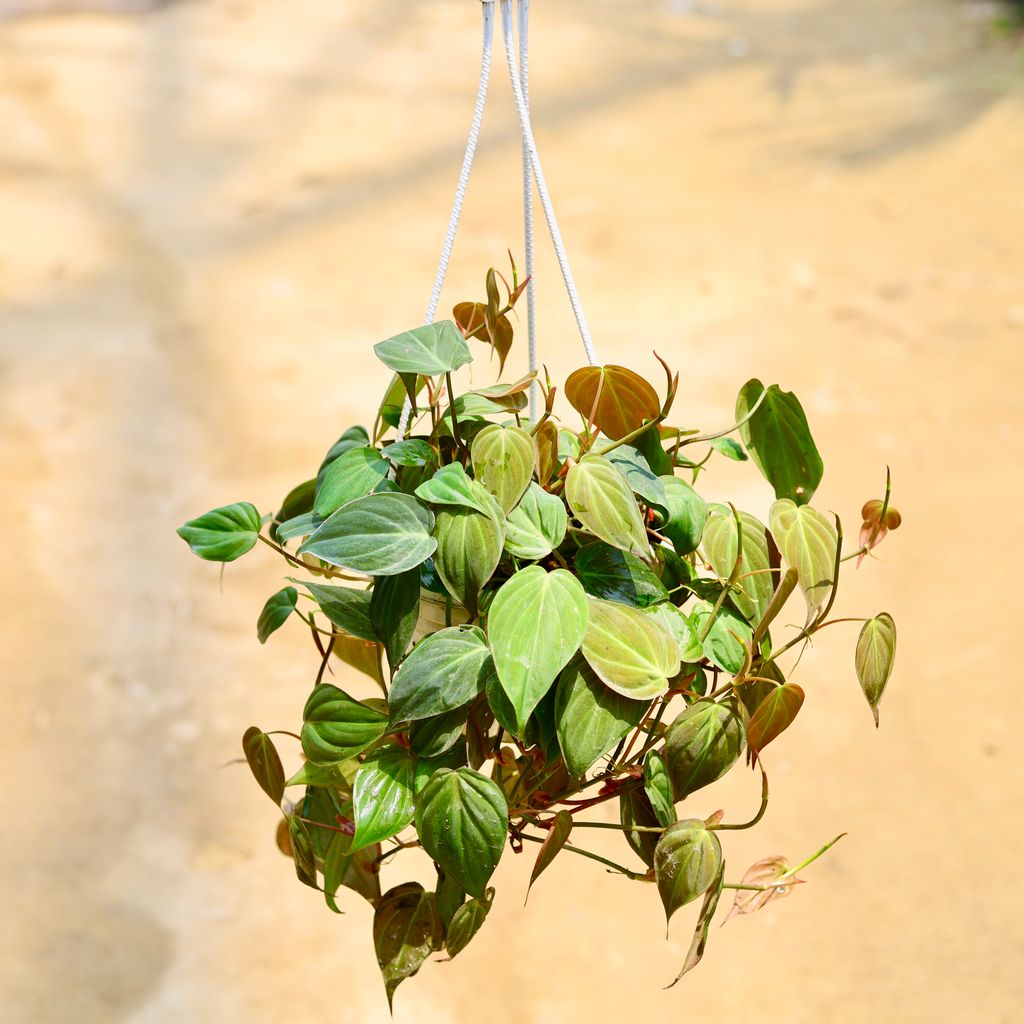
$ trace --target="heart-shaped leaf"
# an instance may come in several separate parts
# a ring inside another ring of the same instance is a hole
[[[379,487],[387,478],[389,464],[376,449],[369,447],[357,447],[347,451],[336,459],[327,467],[317,488],[314,507],[314,513],[325,518],[350,501],[369,494]]]
[[[468,703],[482,690],[487,676],[492,669],[491,655],[483,631],[477,626],[453,626],[435,632],[419,643],[405,659],[395,676],[388,698],[393,722],[413,721],[445,713]]]
[[[414,776],[414,759],[402,748],[385,748],[371,754],[358,770],[353,791],[353,803],[356,828],[351,850],[358,850],[394,836],[412,821],[414,814],[413,780]]]
[[[647,615],[657,620],[674,638],[679,648],[680,658],[682,662],[698,662],[703,656],[703,648],[697,628],[692,620],[683,610],[666,601],[644,609]]]
[[[569,839],[572,831],[573,821],[571,814],[567,811],[562,810],[557,812],[542,843],[528,883],[527,898],[534,882],[550,865]]]
[[[417,831],[424,850],[470,895],[483,898],[487,884],[501,857],[508,827],[508,807],[503,793],[493,781],[469,768],[449,769],[436,770],[417,798],[415,819]]]
[[[565,381],[565,393],[569,402],[588,422],[592,420],[601,431],[614,441],[619,439],[659,416],[661,407],[659,398],[651,385],[643,377],[628,369],[614,364],[601,367],[591,366],[575,370]]]
[[[492,576],[500,561],[504,540],[504,523],[470,508],[455,506],[444,506],[436,512],[434,533],[438,546],[434,558],[434,566],[446,588],[474,617],[477,612],[480,591]]]
[[[409,734],[410,748],[420,757],[436,757],[444,753],[457,743],[464,733],[469,709],[468,704],[459,708],[430,718],[417,720],[412,723]]]
[[[834,524],[821,513],[807,505],[799,506],[789,499],[781,499],[772,505],[769,518],[771,531],[784,561],[798,572],[798,584],[806,599],[809,621],[826,602],[834,582],[838,537]]]
[[[708,510],[704,500],[687,484],[675,476],[662,476],[660,479],[664,487],[666,497],[668,518],[658,523],[658,530],[670,540],[677,554],[684,555],[691,553],[699,546],[708,516]]]
[[[773,574],[770,570],[770,559],[765,526],[754,516],[740,511],[739,516],[742,532],[742,556],[739,577],[730,593],[733,601],[745,618],[755,623],[761,620],[774,592]],[[734,569],[737,557],[737,524],[730,509],[715,505],[711,510],[703,532],[703,552],[717,575],[726,581]]]
[[[605,457],[625,475],[634,493],[642,499],[646,505],[667,509],[667,498],[663,480],[656,475],[643,455],[634,447],[627,445],[621,445],[608,453]]]
[[[352,850],[352,837],[341,833],[332,832],[330,844],[324,856],[323,886],[326,903],[335,913],[341,913],[336,903],[336,894],[339,887],[343,886],[356,892],[373,905],[377,904],[381,896],[378,858],[381,852],[380,844],[376,844],[359,850]]]
[[[692,704],[680,713],[668,729],[664,748],[667,769],[676,801],[683,800],[692,793],[718,780],[737,762],[744,748],[745,731],[742,719],[732,706],[701,699]]]
[[[452,959],[467,946],[483,925],[491,907],[495,892],[494,888],[487,888],[484,898],[474,898],[461,905],[455,912],[447,929],[446,946],[449,955]]]
[[[395,575],[419,565],[436,550],[436,540],[430,535],[435,517],[413,496],[400,493],[378,493],[350,501],[327,519],[299,549],[299,553],[309,553],[332,565],[377,576]]]
[[[503,517],[489,492],[469,477],[460,463],[452,463],[442,467],[430,478],[416,488],[416,496],[428,504],[461,506],[473,509],[485,515],[498,515],[499,522]]]
[[[680,662],[678,646],[673,636],[655,619],[640,610],[619,603],[592,598],[589,602],[590,617],[582,645],[583,655],[600,679],[613,690],[634,700],[642,700],[657,696],[669,690],[669,680],[679,672]]]
[[[732,674],[739,672],[744,663],[746,655],[746,645],[752,641],[753,631],[749,624],[729,609],[723,606],[712,621],[710,629],[702,641],[704,655],[716,666]],[[693,623],[699,635],[703,635],[712,612],[712,606],[706,603],[695,606],[692,616]]]
[[[254,777],[260,786],[275,803],[279,806],[284,794],[285,778],[283,767],[273,742],[269,736],[256,727],[250,727],[245,732],[242,739],[243,752]]]
[[[624,837],[631,848],[648,867],[653,867],[655,854],[659,833],[652,830],[660,828],[660,824],[644,788],[631,787],[623,791],[620,797],[620,822],[624,827]]]
[[[802,406],[794,394],[782,391],[777,385],[771,385],[756,411],[740,427],[741,437],[754,462],[774,489],[777,498],[791,500],[800,506],[810,501],[823,475],[823,464],[810,432]],[[743,386],[737,399],[736,410],[737,421],[743,421],[761,398],[765,388],[759,380],[753,379]]]
[[[564,539],[567,527],[568,519],[565,507],[560,498],[546,491],[535,482],[531,482],[519,503],[507,516],[505,542],[505,551],[518,558],[533,561],[543,558],[560,545]]]
[[[862,628],[857,642],[855,662],[858,679],[874,716],[876,727],[878,726],[878,707],[893,667],[896,645],[896,628],[892,616],[884,612],[867,621]]]
[[[314,598],[323,613],[333,625],[344,632],[361,639],[376,642],[378,638],[371,623],[370,614],[372,592],[365,589],[356,589],[352,587],[318,584],[305,581],[293,580],[306,588]]]
[[[640,722],[648,706],[647,702],[627,698],[605,686],[582,657],[573,659],[560,675],[556,697],[555,716],[558,741],[567,768],[574,778],[582,778],[597,759],[606,753]]]
[[[392,672],[404,655],[413,637],[419,616],[420,602],[420,571],[418,567],[396,575],[379,577],[375,580],[371,595],[369,610],[370,623],[375,636],[382,643]]]
[[[388,715],[382,711],[354,699],[337,687],[326,684],[315,687],[306,703],[301,738],[303,750],[309,760],[319,764],[330,764],[352,759],[383,736],[388,726]]]
[[[270,597],[265,604],[258,619],[257,628],[257,636],[259,641],[262,645],[276,630],[280,628],[295,609],[298,595],[294,587],[285,587]]]
[[[706,827],[704,822],[698,819],[688,819],[671,825],[662,835],[656,846],[654,859],[655,877],[668,921],[676,910],[702,895],[712,886],[722,867],[722,851],[717,835]]]
[[[643,771],[644,789],[646,793],[660,825],[669,826],[677,820],[674,804],[672,786],[663,757],[658,751],[652,749],[648,753],[644,762]]]
[[[429,466],[436,466],[438,458],[437,453],[426,441],[419,438],[412,438],[398,441],[384,447],[381,451],[382,456],[396,466],[414,467]]]
[[[576,573],[587,592],[592,596],[636,607],[646,607],[668,599],[668,592],[662,582],[649,566],[634,555],[601,542],[586,544],[578,553],[575,564]]]
[[[607,543],[647,560],[651,559],[652,555],[639,509],[628,481],[623,473],[602,456],[587,455],[569,468],[565,483],[565,495],[570,509],[586,530]]]
[[[501,684],[514,709],[517,726],[516,735],[522,736],[528,719],[559,673],[579,647],[587,627],[588,613],[587,600],[582,585],[569,571],[560,568],[549,573],[541,566],[533,565],[517,571],[496,593],[488,614],[488,632],[495,665]]]
[[[433,376],[451,372],[472,361],[472,356],[464,337],[454,322],[445,320],[410,330],[374,345],[374,352],[385,365],[399,374],[408,373]]]
[[[433,893],[426,892],[419,883],[405,883],[390,890],[382,897],[375,910],[373,925],[374,947],[384,983],[390,1009],[394,993],[403,980],[416,974],[431,953],[441,948],[443,936]]]
[[[792,724],[804,701],[804,691],[797,684],[787,683],[774,689],[764,697],[747,725],[747,742],[755,763],[760,752],[774,739]]]
[[[510,512],[519,502],[532,479],[536,454],[532,436],[520,427],[505,427],[494,423],[479,432],[472,441],[471,454],[475,478],[496,498],[505,513]]]
[[[256,543],[262,524],[261,516],[251,503],[240,502],[215,509],[187,522],[177,530],[178,535],[188,543],[194,554],[206,560],[225,562],[233,561],[248,552]]]

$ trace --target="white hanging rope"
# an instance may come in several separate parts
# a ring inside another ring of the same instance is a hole
[[[503,33],[507,63],[522,134],[523,144],[528,153],[533,174],[555,251],[590,366],[596,364],[597,360],[593,345],[564,247],[548,191],[531,126],[530,117],[518,71],[515,55],[511,11],[511,0],[500,0]]]
[[[464,203],[465,196],[478,143],[487,96],[490,76],[494,19],[493,0],[482,0],[483,42],[479,83],[469,135],[446,233],[432,290],[428,304],[424,322],[429,325],[434,322]],[[411,413],[411,400],[406,396],[398,427],[398,438],[405,438]]]
[[[525,272],[528,278],[527,291],[527,313],[529,370],[532,374],[538,370],[536,326],[536,309],[533,198],[533,185],[531,163],[527,142],[524,135],[522,142],[522,166]],[[529,61],[528,38],[530,0],[518,0],[519,74],[524,98],[528,111],[530,102],[529,83]],[[538,383],[535,379],[530,385],[529,394],[530,421],[535,423],[539,417],[537,409],[539,390]]]

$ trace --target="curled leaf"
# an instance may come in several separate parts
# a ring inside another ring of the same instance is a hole
[[[754,913],[773,901],[789,895],[797,884],[802,884],[804,880],[791,876],[783,878],[789,870],[788,860],[781,856],[773,856],[761,860],[752,865],[743,876],[741,885],[766,886],[763,890],[738,889],[726,922],[735,916]]]
[[[871,708],[877,728],[879,722],[878,707],[892,671],[896,646],[896,627],[892,616],[883,612],[866,622],[861,630],[856,647],[855,664],[859,683]]]

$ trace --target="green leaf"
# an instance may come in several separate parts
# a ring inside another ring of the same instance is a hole
[[[821,513],[807,505],[799,506],[789,499],[775,501],[770,511],[769,520],[772,534],[785,563],[797,570],[799,587],[804,594],[808,608],[808,623],[826,602],[834,582],[838,536],[834,524]]]
[[[459,463],[452,463],[437,470],[434,475],[416,488],[415,494],[421,501],[437,505],[462,506],[473,509],[484,515],[497,517],[499,523],[504,517],[489,492],[470,478]]]
[[[258,619],[257,628],[257,635],[260,643],[264,644],[271,634],[281,627],[295,608],[298,594],[294,587],[285,587],[270,597],[265,604]]]
[[[366,428],[359,426],[354,426],[345,430],[338,440],[333,444],[324,457],[319,468],[316,482],[318,487],[325,470],[333,461],[352,448],[368,446],[370,440]]]
[[[623,473],[602,456],[587,455],[569,468],[565,483],[565,495],[570,509],[586,530],[607,543],[647,560],[653,558],[639,509],[628,481]]]
[[[333,625],[344,632],[364,640],[374,642],[378,639],[370,620],[371,591],[352,587],[320,584],[289,578],[306,588],[316,601],[320,609]]]
[[[389,464],[376,449],[369,447],[356,447],[345,452],[328,465],[317,488],[313,512],[325,518],[353,499],[370,494],[387,478]]]
[[[316,479],[310,479],[296,486],[287,494],[274,518],[275,524],[282,524],[296,517],[312,512],[316,488]],[[271,539],[283,543],[278,534],[279,526],[271,526]]]
[[[689,903],[709,890],[718,876],[723,864],[721,846],[716,834],[705,827],[705,823],[698,819],[688,819],[672,825],[663,833],[655,851],[654,863],[656,883],[669,921],[677,909]]]
[[[605,457],[625,475],[633,491],[648,505],[657,506],[663,509],[667,507],[667,497],[663,481],[654,473],[644,456],[634,446],[622,445],[608,453]]]
[[[262,524],[261,516],[251,503],[240,502],[215,509],[187,522],[175,532],[188,543],[194,554],[206,560],[225,562],[233,561],[248,552],[256,543]]]
[[[381,896],[378,858],[381,852],[379,844],[354,851],[351,849],[352,837],[339,833],[331,833],[331,842],[324,857],[323,886],[326,903],[335,913],[341,913],[337,906],[335,896],[340,885],[356,892],[373,905],[379,901]]]
[[[645,759],[643,770],[644,789],[660,825],[669,826],[677,820],[674,804],[672,786],[664,760],[657,750],[651,749]]]
[[[301,732],[302,748],[308,759],[319,764],[332,764],[352,759],[383,736],[388,726],[388,716],[384,712],[354,699],[337,687],[326,684],[315,687],[306,703],[303,714],[304,722]]]
[[[646,793],[642,788],[629,787],[622,792],[619,802],[620,810],[620,822],[625,828],[624,837],[631,848],[648,867],[652,867],[658,839],[658,833],[646,830],[661,826]],[[633,830],[635,826],[645,829],[644,831]]]
[[[733,674],[739,672],[745,661],[745,644],[751,643],[753,631],[749,624],[724,605],[716,616],[707,635],[702,642],[704,654],[713,665]],[[691,616],[698,635],[702,635],[713,607],[705,602],[695,607]]]
[[[521,738],[528,719],[559,673],[579,647],[587,627],[588,611],[585,593],[579,581],[567,570],[557,569],[549,573],[538,564],[517,571],[497,592],[488,613],[488,632],[496,670],[503,688],[514,708],[518,728],[515,733]]]
[[[373,924],[374,947],[384,983],[390,1009],[393,1004],[394,992],[404,979],[416,974],[432,952],[442,947],[443,935],[433,893],[426,892],[420,884],[415,882],[402,884],[386,892],[376,907]]]
[[[761,702],[747,725],[747,742],[755,763],[760,752],[774,739],[792,724],[804,701],[804,691],[796,684],[788,683],[772,689]]]
[[[681,970],[673,981],[667,988],[673,987],[687,972],[696,967],[702,958],[708,940],[710,925],[717,907],[723,888],[725,864],[723,859],[715,878],[706,892],[689,950]]]
[[[591,598],[589,602],[590,618],[582,645],[583,655],[600,679],[613,690],[637,701],[657,696],[669,690],[669,680],[679,672],[680,664],[679,650],[675,639],[657,620],[634,608],[614,602]]]
[[[865,622],[859,635],[856,650],[855,662],[858,679],[874,716],[876,727],[878,726],[878,706],[892,671],[896,646],[896,628],[892,616],[884,612]]]
[[[559,497],[548,492],[535,482],[531,482],[519,503],[507,516],[504,550],[517,558],[534,561],[544,558],[560,545],[565,537],[568,519],[564,504]]]
[[[573,659],[560,675],[557,689],[555,714],[558,742],[567,768],[574,778],[581,779],[599,757],[606,753],[640,722],[648,706],[647,702],[627,698],[605,686],[582,657]]]
[[[289,836],[297,878],[304,884],[315,889],[320,889],[317,883],[316,864],[311,839],[306,824],[295,815],[290,815],[288,818]]]
[[[765,526],[756,517],[741,511],[739,517],[742,530],[742,559],[739,579],[731,593],[732,600],[745,618],[755,623],[761,620],[774,592],[774,578],[770,568],[770,559]],[[731,510],[722,506],[713,506],[703,532],[703,551],[715,572],[722,580],[727,580],[733,571],[737,556],[737,526]]]
[[[376,578],[372,589],[369,610],[370,623],[375,636],[382,644],[390,666],[393,671],[405,653],[414,636],[420,608],[420,567],[415,567],[399,574]]]
[[[243,752],[254,777],[260,786],[275,803],[279,806],[284,794],[285,780],[283,767],[278,754],[270,737],[256,727],[250,727],[245,732],[242,739]]]
[[[452,626],[429,635],[416,646],[401,665],[394,679],[389,695],[392,722],[412,721],[435,716],[465,705],[482,690],[488,673],[492,670],[491,657],[483,631],[477,626]]]
[[[708,510],[706,504],[693,488],[675,476],[660,476],[665,489],[667,504],[668,518],[658,524],[657,529],[670,540],[677,554],[684,555],[691,553],[699,546],[708,516]]]
[[[472,361],[470,350],[461,332],[453,321],[445,320],[410,330],[374,345],[374,352],[383,363],[397,373],[411,373],[432,376],[451,372]]]
[[[450,711],[430,718],[417,720],[412,723],[409,736],[410,746],[413,751],[422,757],[437,757],[451,748],[463,735],[469,710],[468,704]]]
[[[332,565],[377,576],[395,575],[419,565],[436,550],[436,541],[430,534],[435,518],[412,496],[399,493],[380,493],[353,500],[329,517],[299,549],[299,553],[309,553]]]
[[[782,391],[777,385],[770,385],[764,399],[751,417],[740,425],[740,435],[754,462],[774,489],[777,498],[793,500],[799,506],[810,501],[823,475],[823,464],[809,429],[802,406],[794,394]],[[738,421],[744,420],[761,397],[765,389],[760,380],[752,379],[743,386],[737,399],[736,416]]]
[[[534,883],[539,877],[550,865],[569,839],[573,826],[573,820],[569,811],[559,810],[556,815],[541,846],[528,883],[527,899]]]
[[[395,442],[384,447],[381,451],[381,455],[396,466],[436,466],[438,459],[437,453],[428,442],[418,438],[412,438]]]
[[[442,768],[447,769],[457,769],[468,765],[468,743],[464,736],[459,738],[453,746],[439,755],[428,757],[422,756],[417,760],[414,784],[414,789],[417,795],[421,792],[429,781],[434,772]]]
[[[477,613],[480,592],[492,576],[500,561],[504,540],[504,523],[468,507],[447,506],[437,510],[434,533],[437,543],[437,550],[434,556],[434,566],[446,588],[474,617]]]
[[[353,801],[356,829],[351,849],[358,850],[394,836],[412,821],[414,814],[413,780],[414,776],[414,759],[402,748],[383,748],[370,755],[358,770],[353,793]]]
[[[594,542],[584,546],[576,555],[575,570],[585,590],[592,596],[636,607],[646,607],[669,599],[668,591],[649,566],[634,555],[601,542]]]
[[[722,454],[734,461],[748,461],[748,456],[740,443],[734,439],[729,437],[710,438],[709,443],[712,448]]]
[[[666,767],[671,781],[675,801],[683,800],[692,793],[718,780],[737,762],[744,748],[745,732],[742,719],[731,706],[702,699],[693,703],[679,714],[667,731],[664,750]]]
[[[683,662],[698,662],[703,656],[703,650],[698,631],[693,621],[680,608],[668,602],[663,602],[652,607],[644,609],[645,613],[659,622],[675,639]]]
[[[323,518],[312,512],[308,512],[283,522],[273,530],[274,538],[278,543],[283,544],[296,537],[303,537],[308,536],[315,532],[323,522]]]
[[[360,763],[353,760],[329,765],[319,765],[309,761],[304,762],[298,771],[284,783],[286,787],[302,785],[327,788],[337,792],[350,792]]]
[[[495,892],[494,888],[487,888],[484,898],[474,898],[463,904],[455,911],[447,931],[446,946],[450,957],[453,958],[466,947],[482,926],[490,910]]]
[[[508,827],[508,810],[504,795],[496,784],[470,768],[442,769],[436,770],[416,800],[416,828],[425,851],[470,895],[483,898],[487,884],[501,857]]]
[[[603,367],[591,366],[575,370],[565,381],[565,394],[571,405],[588,421],[592,420],[601,431],[614,441],[620,439],[660,415],[660,401],[652,386],[641,376],[621,366],[609,365]]]
[[[518,504],[532,479],[536,452],[531,434],[521,428],[492,424],[479,432],[472,441],[471,454],[474,476],[498,501],[503,511],[507,514]]]
[[[436,902],[443,929],[446,936],[452,920],[456,912],[466,901],[466,895],[464,891],[448,874],[441,869],[437,867]]]

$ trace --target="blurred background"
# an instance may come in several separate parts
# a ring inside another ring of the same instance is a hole
[[[421,320],[468,128],[479,60],[479,5],[466,0],[113,2],[0,0],[0,469],[10,542],[0,568],[6,599],[0,629],[3,686],[0,1017],[9,1022],[384,1022],[389,1018],[370,940],[371,908],[352,896],[336,918],[273,846],[276,816],[237,758],[244,727],[295,728],[317,664],[305,633],[292,623],[261,649],[254,628],[264,598],[280,586],[280,565],[258,552],[225,572],[191,557],[173,528],[210,507],[241,499],[272,510],[346,426],[371,419],[386,378],[369,345]],[[495,908],[479,938],[452,964],[429,964],[396,994],[399,1024],[520,1024],[657,1018],[747,1022],[1019,1022],[1024,1004],[1019,671],[1024,363],[1024,48],[1011,5],[951,0],[534,0],[531,75],[538,140],[600,356],[659,379],[653,348],[682,370],[677,419],[710,431],[730,424],[736,390],[753,375],[798,393],[827,464],[816,504],[839,513],[854,536],[862,502],[881,495],[888,463],[904,525],[842,586],[839,614],[893,613],[901,643],[877,733],[852,673],[856,626],[825,631],[800,668],[808,700],[795,726],[771,749],[772,805],[760,828],[728,837],[730,875],[773,853],[800,860],[838,832],[849,831],[792,897],[714,931],[704,963],[668,993],[690,939],[696,905],[677,915],[667,942],[657,892],[560,857],[521,908],[532,857],[503,859]],[[485,269],[521,252],[518,130],[500,61],[442,309],[481,294]],[[538,278],[541,355],[558,381],[584,360],[552,257],[541,244]],[[703,488],[764,517],[772,495],[751,470],[718,459]],[[757,806],[757,779],[739,771],[708,794],[734,818]],[[509,360],[513,377],[525,370],[525,333]],[[474,381],[491,384],[494,369],[478,358]]]

